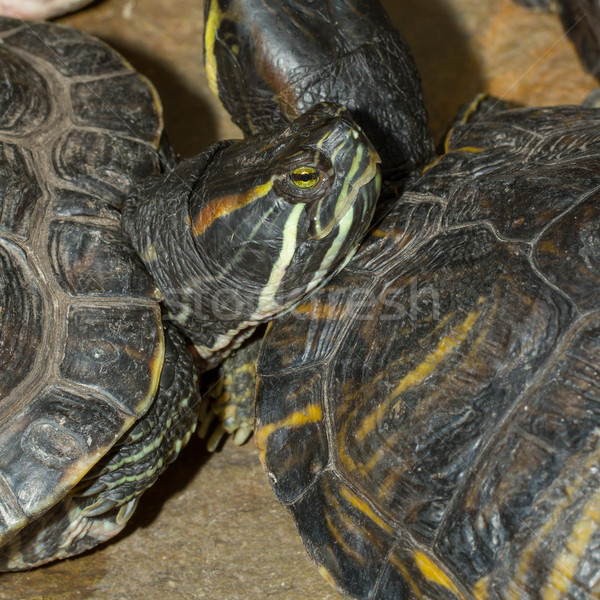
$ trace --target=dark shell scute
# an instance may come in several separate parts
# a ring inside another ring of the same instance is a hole
[[[480,458],[478,469],[465,483],[458,498],[457,509],[439,533],[439,549],[452,567],[466,581],[473,582],[489,573],[490,565],[501,565],[500,570],[513,567],[527,557],[533,559],[538,552],[548,552],[546,538],[556,538],[551,546],[563,547],[576,524],[548,529],[531,521],[564,518],[569,522],[582,518],[585,506],[577,506],[579,495],[585,496],[591,493],[584,489],[593,478],[598,486],[598,457],[600,445],[597,424],[600,418],[600,317],[596,314],[585,319],[573,330],[537,382],[519,400],[520,410],[495,431],[489,448]],[[502,559],[496,554],[501,547],[505,548]],[[552,566],[546,561],[544,571]],[[528,545],[533,552],[524,551]],[[536,513],[543,504],[545,509]]]
[[[399,571],[389,563],[382,572],[377,588],[376,592],[373,596],[373,600],[383,600],[391,598],[400,599],[411,598],[411,588],[406,580]]]
[[[160,123],[160,115],[149,85],[134,72],[84,83],[75,83],[71,89],[71,97],[75,123],[79,125],[90,125],[100,128],[105,128],[123,135],[143,140],[150,143],[154,142]]]
[[[441,158],[426,174],[419,186],[421,190],[447,197],[448,205],[443,224],[449,226],[487,219],[503,237],[531,242],[554,219],[572,207],[593,189],[600,186],[600,143],[597,133],[600,123],[599,110],[563,106],[558,107],[519,109],[505,111],[455,129],[451,138],[452,150]]]
[[[596,192],[579,205],[555,221],[543,234],[538,241],[534,250],[534,257],[541,271],[548,280],[569,295],[582,310],[599,309],[600,303],[600,192]]]
[[[115,400],[123,409],[132,413],[138,413],[142,404],[146,402],[155,377],[154,364],[162,339],[160,327],[160,312],[157,306],[133,306],[125,304],[121,306],[117,304],[109,307],[71,307],[67,318],[68,336],[63,360],[60,366],[61,375],[73,381],[95,387]],[[113,373],[120,373],[116,378]]]
[[[352,590],[352,597],[366,600],[375,586],[389,550],[394,542],[395,534],[365,500],[344,484],[334,472],[326,471],[319,479],[300,499],[289,507],[305,540],[307,552],[322,566],[335,581]]]
[[[46,120],[50,113],[50,96],[47,85],[42,77],[24,60],[0,45],[0,89],[0,129],[7,130],[12,134],[23,134],[36,129]]]
[[[111,196],[111,201],[118,205],[133,184],[159,171],[159,161],[155,149],[137,141],[95,131],[79,130],[75,129],[59,140],[55,146],[54,159],[56,171],[65,180],[82,190],[95,194],[106,194]]]
[[[59,468],[81,457],[86,450],[85,443],[81,439],[62,424],[45,421],[36,421],[27,428],[21,439],[21,446],[24,451],[44,465],[50,468]]]
[[[36,279],[29,266],[24,252],[19,248],[0,239],[0,329],[1,333],[0,342],[0,398],[6,398],[15,387],[24,380],[32,369],[38,352],[38,346],[42,337],[43,324],[42,309],[42,299],[36,283]],[[6,407],[0,402],[1,411],[6,411]]]
[[[66,293],[76,296],[122,296],[146,298],[157,295],[156,286],[139,258],[132,248],[124,232],[120,229],[111,229],[94,225],[68,221],[51,223],[50,229],[49,252],[56,279]]]
[[[7,142],[0,142],[0,228],[26,239],[29,234],[32,215],[41,196],[42,192],[31,164],[31,155],[29,151]]]
[[[115,225],[120,224],[121,214],[118,207],[110,203],[111,197],[101,198],[93,195],[66,189],[61,190],[55,190],[55,199],[53,208],[55,216],[64,217],[68,217],[72,216],[81,217],[88,217],[112,220]]]
[[[273,487],[279,499],[284,502],[292,502],[309,486],[326,466],[328,461],[328,447],[324,423],[325,417],[322,405],[322,379],[319,371],[304,373],[300,378],[295,372],[287,373],[274,377],[266,377],[261,380],[261,393],[273,401],[260,403],[256,410],[256,436],[262,453],[266,452],[267,468],[273,475]],[[277,457],[273,462],[270,457]]]
[[[86,76],[99,76],[125,69],[127,64],[115,51],[101,41],[70,28],[46,23],[32,23],[26,27],[6,36],[4,42],[49,63],[63,75],[67,77]]]
[[[10,489],[15,490],[20,509],[27,515],[32,515],[56,501],[80,476],[77,466],[78,462],[88,463],[112,445],[132,422],[132,417],[101,395],[80,393],[57,385],[42,391],[18,411],[0,422],[0,473]],[[0,515],[2,511],[2,498],[0,498]]]
[[[270,335],[266,340],[265,350],[261,352],[257,368],[260,374],[277,374],[286,369],[292,369],[300,364],[305,365],[326,361],[339,345],[347,329],[352,326],[352,318],[361,306],[372,299],[368,293],[373,277],[370,273],[357,272],[349,267],[339,273],[327,288],[327,293],[315,293],[295,311],[293,317],[283,317],[278,320],[278,326],[286,332],[277,341]]]
[[[326,401],[332,416],[339,468],[352,484],[363,488],[367,497],[376,498],[385,511],[396,516],[418,541],[429,544],[469,466],[473,464],[497,424],[551,353],[574,312],[564,298],[535,277],[525,247],[500,242],[483,227],[446,232],[429,242],[409,264],[400,263],[395,271],[390,271],[373,290],[374,305],[361,307],[339,350],[343,355],[333,362],[329,376]]]
[[[370,272],[380,274],[395,266],[399,255],[408,257],[418,249],[419,245],[432,236],[439,229],[444,203],[434,195],[419,194],[406,192],[387,213],[383,220],[377,220],[377,226],[363,244],[359,252],[349,264],[349,268],[363,269]]]
[[[446,569],[443,561],[429,551],[419,547],[408,537],[401,537],[387,557],[388,564],[383,572],[377,593],[373,595],[374,600],[398,599],[427,598],[445,600],[463,600],[470,596],[460,589],[460,584]],[[410,593],[399,595],[399,590],[410,589]]]

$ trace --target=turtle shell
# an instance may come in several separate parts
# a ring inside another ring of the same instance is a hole
[[[370,599],[579,599],[597,597],[600,562],[600,138],[600,113],[593,109],[559,107],[505,111],[454,128],[447,153],[434,162],[377,226],[348,267],[316,295],[269,329],[259,363],[256,434],[262,460],[278,498],[290,509],[307,550],[325,576],[348,597]]]
[[[161,109],[153,87],[107,45],[71,29],[42,23],[35,24],[3,18],[0,27],[0,245],[0,546],[26,524],[59,500],[145,411],[156,393],[163,357],[163,337],[158,290],[120,228],[120,210],[130,184],[159,170],[157,147],[162,127]]]

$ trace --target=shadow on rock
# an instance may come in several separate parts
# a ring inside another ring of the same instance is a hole
[[[434,138],[437,143],[454,118],[459,108],[484,89],[481,65],[471,49],[468,37],[457,22],[456,17],[442,0],[430,0],[426,3],[419,0],[406,0],[402,2],[395,0],[383,0],[384,5],[395,25],[406,39],[412,51],[422,79],[425,101],[429,113],[430,125]]]

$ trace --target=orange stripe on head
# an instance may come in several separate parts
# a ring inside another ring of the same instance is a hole
[[[243,193],[230,195],[216,198],[204,206],[196,218],[192,226],[192,232],[194,236],[200,236],[213,223],[215,219],[225,216],[249,204],[259,198],[266,196],[270,191],[274,182],[270,180],[264,184],[255,187]]]

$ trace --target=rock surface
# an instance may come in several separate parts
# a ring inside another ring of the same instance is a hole
[[[175,599],[248,600],[269,598],[281,600],[333,600],[337,597],[306,558],[290,517],[274,500],[260,465],[253,440],[240,449],[228,442],[220,452],[208,458],[199,439],[194,439],[154,488],[147,492],[124,534],[110,544],[78,558],[58,563],[34,571],[0,576],[0,600],[44,600],[55,599],[150,600],[168,597]],[[580,103],[595,86],[595,81],[583,72],[555,16],[529,12],[507,0],[383,0],[394,21],[410,43],[423,78],[426,101],[436,139],[440,138],[459,106],[479,92],[488,91],[507,100],[524,104]],[[172,143],[186,157],[225,137],[240,136],[208,90],[202,63],[202,2],[198,0],[105,0],[60,21],[97,35],[119,49],[131,63],[155,82],[165,106],[165,120]]]

